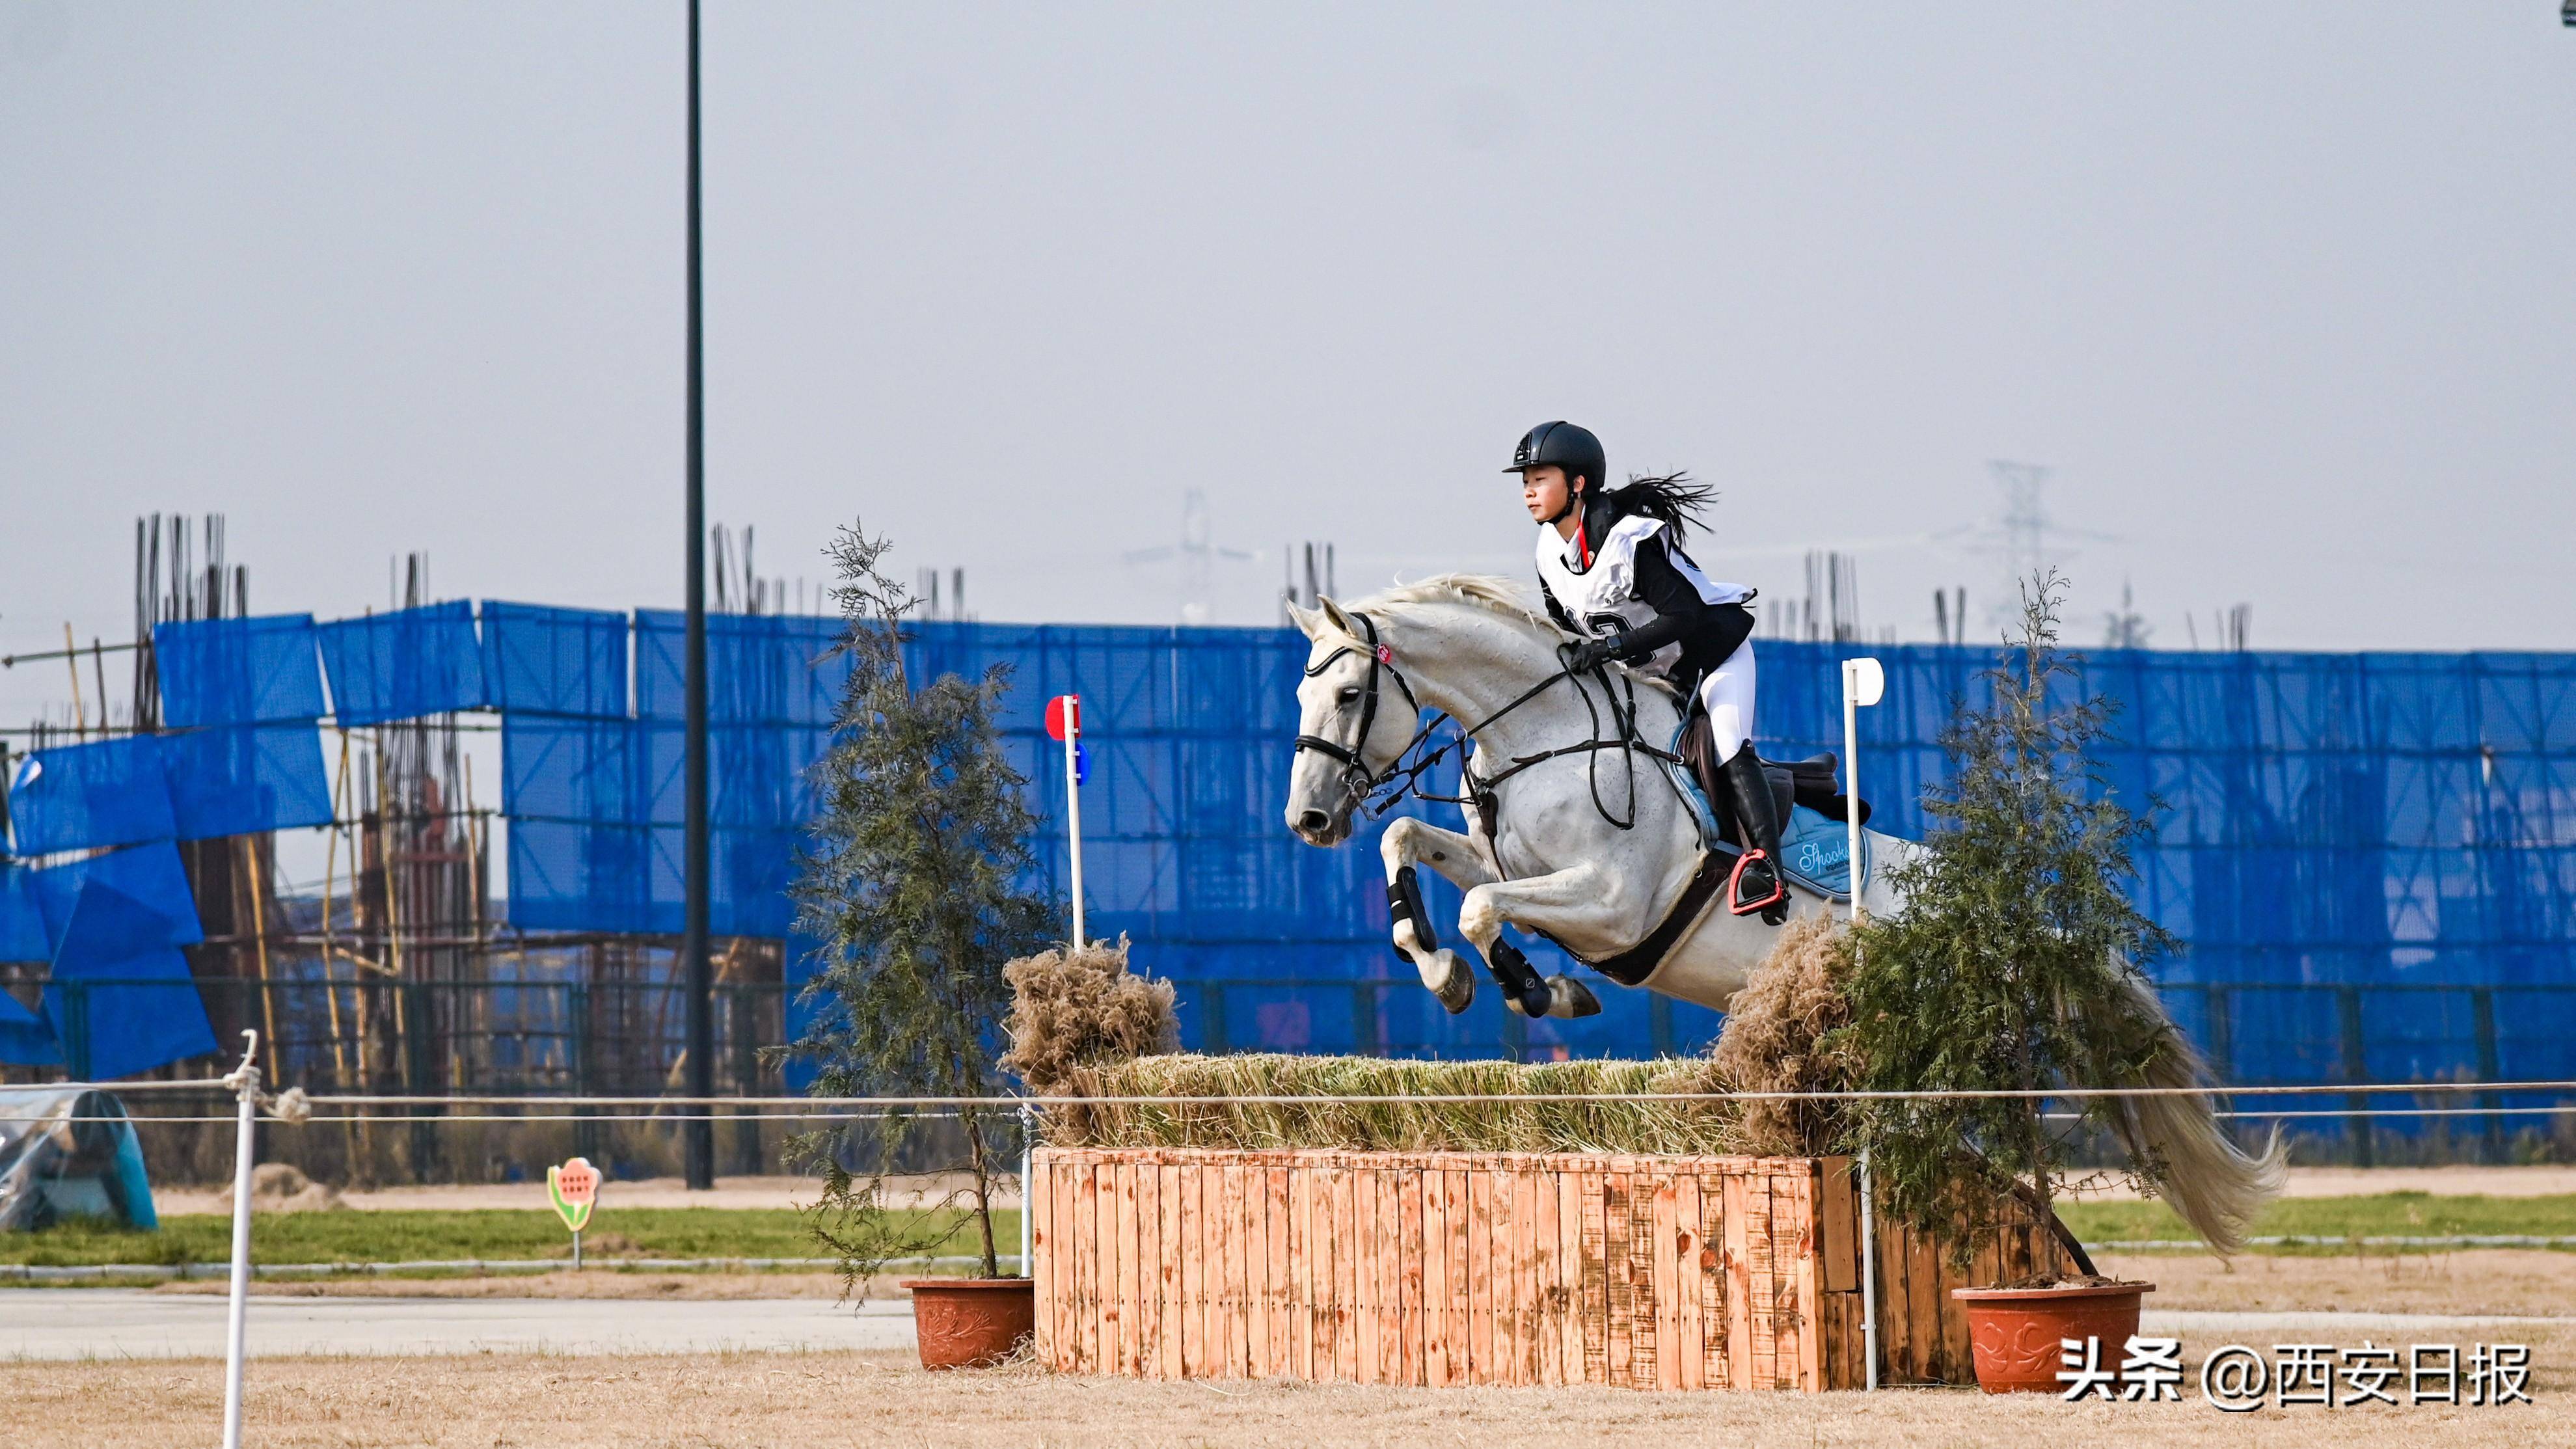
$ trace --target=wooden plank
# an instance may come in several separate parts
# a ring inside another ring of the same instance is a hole
[[[1821,1391],[1823,1384],[1823,1344],[1824,1320],[1820,1201],[1821,1189],[1820,1167],[1811,1164],[1805,1171],[1789,1175],[1790,1200],[1797,1217],[1795,1283],[1798,1320],[1796,1327],[1798,1388],[1808,1392]]]
[[[1289,1377],[1295,1374],[1293,1290],[1293,1176],[1285,1166],[1272,1166],[1265,1169],[1265,1252],[1268,1258],[1267,1333],[1267,1365],[1263,1376]]]
[[[1560,1264],[1559,1173],[1535,1163],[1525,1170],[1525,1181],[1532,1200],[1531,1275],[1531,1326],[1535,1342],[1533,1383],[1548,1386],[1562,1385],[1565,1381],[1561,1328],[1562,1314]]]
[[[1607,1233],[1609,1181],[1607,1173],[1587,1169],[1578,1176],[1580,1199],[1581,1329],[1583,1336],[1583,1383],[1608,1384],[1609,1256]]]
[[[1293,1376],[1310,1381],[1316,1379],[1316,1276],[1315,1272],[1317,1175],[1311,1166],[1302,1165],[1291,1169],[1292,1209],[1291,1286],[1293,1345]]]
[[[1941,1247],[1929,1233],[1909,1233],[1907,1270],[1911,1280],[1908,1307],[1918,1373],[1923,1382],[1948,1382],[1952,1357],[1945,1339],[1947,1290],[1954,1285],[1941,1261]]]
[[[1115,1370],[1133,1377],[1139,1374],[1142,1363],[1142,1295],[1145,1278],[1141,1265],[1138,1179],[1141,1165],[1131,1160],[1122,1160],[1118,1167],[1119,1298],[1120,1302],[1119,1351]]]
[[[1728,1171],[1723,1181],[1724,1234],[1721,1257],[1727,1304],[1728,1386],[1741,1391],[1756,1388],[1754,1319],[1759,1311],[1754,1298],[1751,1259],[1753,1248],[1753,1178],[1748,1171]]]
[[[1504,1382],[1496,1356],[1495,1327],[1495,1208],[1493,1197],[1495,1182],[1493,1173],[1479,1168],[1469,1170],[1469,1222],[1468,1261],[1470,1382],[1493,1385]]]
[[[1649,1209],[1648,1260],[1646,1267],[1653,1296],[1654,1387],[1668,1392],[1681,1387],[1679,1362],[1682,1355],[1679,1312],[1680,1282],[1675,1246],[1680,1233],[1678,1182],[1669,1169],[1656,1171]]]
[[[1442,1171],[1447,1184],[1445,1249],[1450,1297],[1445,1312],[1449,1337],[1450,1383],[1463,1385],[1482,1382],[1474,1348],[1471,1238],[1473,1234],[1474,1207],[1471,1172],[1459,1165],[1461,1159],[1452,1156]]]
[[[1211,1299],[1209,1324],[1211,1375],[1236,1378],[1246,1372],[1244,1317],[1252,1266],[1248,1248],[1244,1199],[1246,1168],[1239,1161],[1228,1161],[1210,1172],[1211,1217],[1208,1241],[1218,1288]]]
[[[1380,1382],[1380,1349],[1376,1235],[1378,1168],[1362,1156],[1354,1153],[1348,1176],[1351,1232],[1350,1271],[1350,1374],[1352,1381],[1365,1384]]]
[[[1056,1261],[1052,1190],[1052,1164],[1046,1160],[1043,1147],[1031,1151],[1030,1171],[1023,1185],[1024,1206],[1029,1215],[1032,1261],[1023,1267],[1032,1278],[1034,1305],[1033,1354],[1040,1363],[1060,1370],[1055,1358],[1060,1341],[1060,1327],[1055,1318],[1059,1299],[1053,1274]]]
[[[1426,1358],[1427,1346],[1423,1305],[1428,1286],[1428,1264],[1425,1249],[1425,1172],[1409,1165],[1398,1172],[1399,1219],[1393,1234],[1398,1263],[1400,1306],[1399,1367],[1395,1382],[1419,1387],[1429,1382]]]
[[[1581,1253],[1582,1215],[1581,1176],[1576,1171],[1559,1169],[1555,1174],[1557,1237],[1555,1245],[1557,1302],[1555,1322],[1559,1340],[1560,1383],[1575,1384],[1582,1383],[1584,1351],[1582,1305],[1583,1264]]]
[[[1686,1169],[1678,1173],[1673,1186],[1675,1226],[1666,1251],[1672,1285],[1676,1348],[1673,1370],[1676,1388],[1693,1391],[1705,1387],[1705,1341],[1701,1291],[1703,1279],[1699,1266],[1703,1212],[1697,1174]]]
[[[1391,1384],[1403,1383],[1402,1321],[1401,1188],[1403,1173],[1399,1166],[1387,1166],[1375,1170],[1377,1215],[1371,1244],[1377,1266],[1378,1362],[1376,1381]]]
[[[1845,1292],[1858,1290],[1857,1180],[1853,1157],[1830,1156],[1820,1159],[1821,1187],[1817,1210],[1817,1230],[1822,1249],[1822,1292]]]
[[[1493,1256],[1494,1382],[1506,1385],[1524,1385],[1520,1308],[1525,1300],[1520,1271],[1523,1243],[1517,1175],[1506,1157],[1491,1158],[1487,1173],[1493,1183]]]
[[[1076,1232],[1077,1236],[1077,1371],[1090,1374],[1102,1373],[1101,1333],[1107,1306],[1099,1284],[1103,1257],[1103,1238],[1099,1197],[1100,1181],[1111,1170],[1099,1163],[1086,1161],[1077,1170]]]
[[[1448,1236],[1448,1173],[1433,1159],[1421,1174],[1423,1224],[1422,1237],[1424,1372],[1427,1387],[1446,1387],[1453,1383],[1453,1336],[1447,1312],[1450,1295]]]
[[[1517,1307],[1523,1384],[1546,1384],[1554,1326],[1547,1310],[1547,1289],[1554,1234],[1553,1192],[1552,1177],[1536,1158],[1521,1158],[1514,1163],[1516,1251],[1515,1278],[1520,1296]]]
[[[1634,1231],[1633,1174],[1624,1168],[1625,1159],[1614,1158],[1604,1183],[1604,1262],[1607,1287],[1607,1318],[1606,1329],[1608,1382],[1619,1387],[1638,1387],[1634,1370],[1638,1360],[1635,1342],[1636,1286],[1631,1266],[1631,1239]]]
[[[1185,1374],[1183,1331],[1184,1274],[1188,1251],[1180,1207],[1187,1183],[1203,1169],[1164,1161],[1155,1170],[1157,1238],[1153,1259],[1157,1308],[1155,1320],[1154,1377],[1176,1380]]]
[[[1368,1234],[1360,1226],[1360,1179],[1366,1169],[1352,1163],[1335,1171],[1332,1187],[1332,1223],[1343,1248],[1332,1260],[1332,1372],[1344,1382],[1360,1382],[1360,1258],[1368,1247]]]
[[[1709,1388],[1733,1387],[1730,1359],[1731,1319],[1724,1246],[1727,1216],[1724,1177],[1708,1163],[1697,1176],[1700,1199],[1700,1245],[1695,1257],[1695,1291],[1702,1323],[1701,1382]]]
[[[1203,1250],[1202,1212],[1207,1174],[1203,1166],[1195,1162],[1182,1176],[1173,1206],[1173,1233],[1179,1257],[1177,1279],[1171,1305],[1177,1343],[1177,1371],[1180,1377],[1193,1378],[1204,1376],[1204,1333],[1200,1303],[1207,1289],[1209,1269]]]
[[[1160,1194],[1163,1168],[1152,1162],[1139,1162],[1137,1169],[1137,1219],[1138,1287],[1137,1310],[1139,1345],[1135,1370],[1140,1377],[1159,1378],[1165,1373],[1161,1360],[1162,1327],[1168,1301],[1162,1289],[1163,1237],[1163,1208]]]

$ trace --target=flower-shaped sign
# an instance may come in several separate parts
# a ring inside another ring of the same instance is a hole
[[[546,1170],[549,1193],[554,1208],[570,1230],[577,1234],[584,1229],[595,1205],[600,1181],[600,1174],[585,1158],[576,1156],[560,1166],[551,1166]]]

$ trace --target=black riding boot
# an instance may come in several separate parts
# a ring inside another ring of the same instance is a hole
[[[1785,887],[1779,874],[1780,828],[1771,787],[1754,748],[1748,742],[1724,766],[1743,849],[1729,886],[1728,907],[1736,916],[1759,912],[1774,925],[1785,917]]]

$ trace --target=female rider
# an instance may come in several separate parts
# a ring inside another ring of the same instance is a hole
[[[1604,448],[1592,432],[1565,421],[1542,423],[1522,438],[1506,471],[1522,475],[1524,504],[1540,525],[1535,556],[1549,615],[1582,640],[1568,650],[1568,669],[1580,674],[1615,659],[1669,680],[1703,717],[1717,770],[1698,769],[1705,787],[1723,780],[1744,847],[1728,885],[1729,910],[1776,919],[1786,893],[1777,869],[1780,827],[1771,790],[1753,746],[1755,682],[1750,588],[1710,580],[1681,549],[1686,522],[1698,521],[1710,493],[1681,475],[1635,478],[1624,488],[1606,489]]]

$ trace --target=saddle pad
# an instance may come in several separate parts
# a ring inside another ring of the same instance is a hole
[[[1838,902],[1848,901],[1851,883],[1848,830],[1844,822],[1831,820],[1804,805],[1794,807],[1784,828],[1782,844],[1783,868],[1795,883]],[[1870,870],[1867,833],[1863,833],[1861,879],[1866,885]]]

